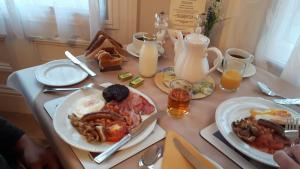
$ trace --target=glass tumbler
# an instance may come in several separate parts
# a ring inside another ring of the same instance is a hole
[[[223,59],[221,67],[222,67],[223,71],[220,82],[220,88],[225,91],[233,92],[238,90],[240,86],[245,69],[246,65],[245,63],[237,60],[231,59]]]
[[[171,90],[168,96],[168,105],[167,110],[168,114],[172,117],[178,118],[182,118],[188,114],[189,112],[189,108],[190,102],[192,98],[192,89],[193,85],[189,82],[185,80],[180,79],[176,79],[176,80],[171,81],[170,86]]]

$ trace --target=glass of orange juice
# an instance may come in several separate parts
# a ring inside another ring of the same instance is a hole
[[[238,89],[240,86],[245,69],[246,65],[245,63],[237,60],[231,59],[224,59],[223,62],[222,66],[223,70],[222,76],[220,82],[220,88],[223,90],[231,92],[238,90]]]
[[[172,117],[178,118],[182,118],[189,113],[189,109],[190,101],[192,98],[192,87],[193,87],[191,83],[185,80],[179,79],[178,79],[171,81],[170,85],[171,89],[171,90],[168,96],[168,105],[167,110],[168,114]]]

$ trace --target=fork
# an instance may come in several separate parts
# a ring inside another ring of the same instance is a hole
[[[285,125],[284,135],[291,141],[291,147],[295,145],[295,143],[299,136],[299,130],[298,119],[293,118],[289,118],[288,120],[287,118],[287,121]]]

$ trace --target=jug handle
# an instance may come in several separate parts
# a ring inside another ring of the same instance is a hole
[[[223,56],[221,52],[218,48],[214,47],[211,47],[207,49],[207,51],[211,51],[217,54],[217,62],[213,67],[209,69],[208,74],[212,72],[218,67],[220,63],[223,59]]]

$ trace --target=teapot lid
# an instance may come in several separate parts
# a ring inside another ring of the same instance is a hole
[[[185,37],[186,41],[193,44],[206,45],[208,46],[209,42],[210,44],[210,39],[207,37],[201,34],[196,33],[192,33],[190,34],[189,34]]]

